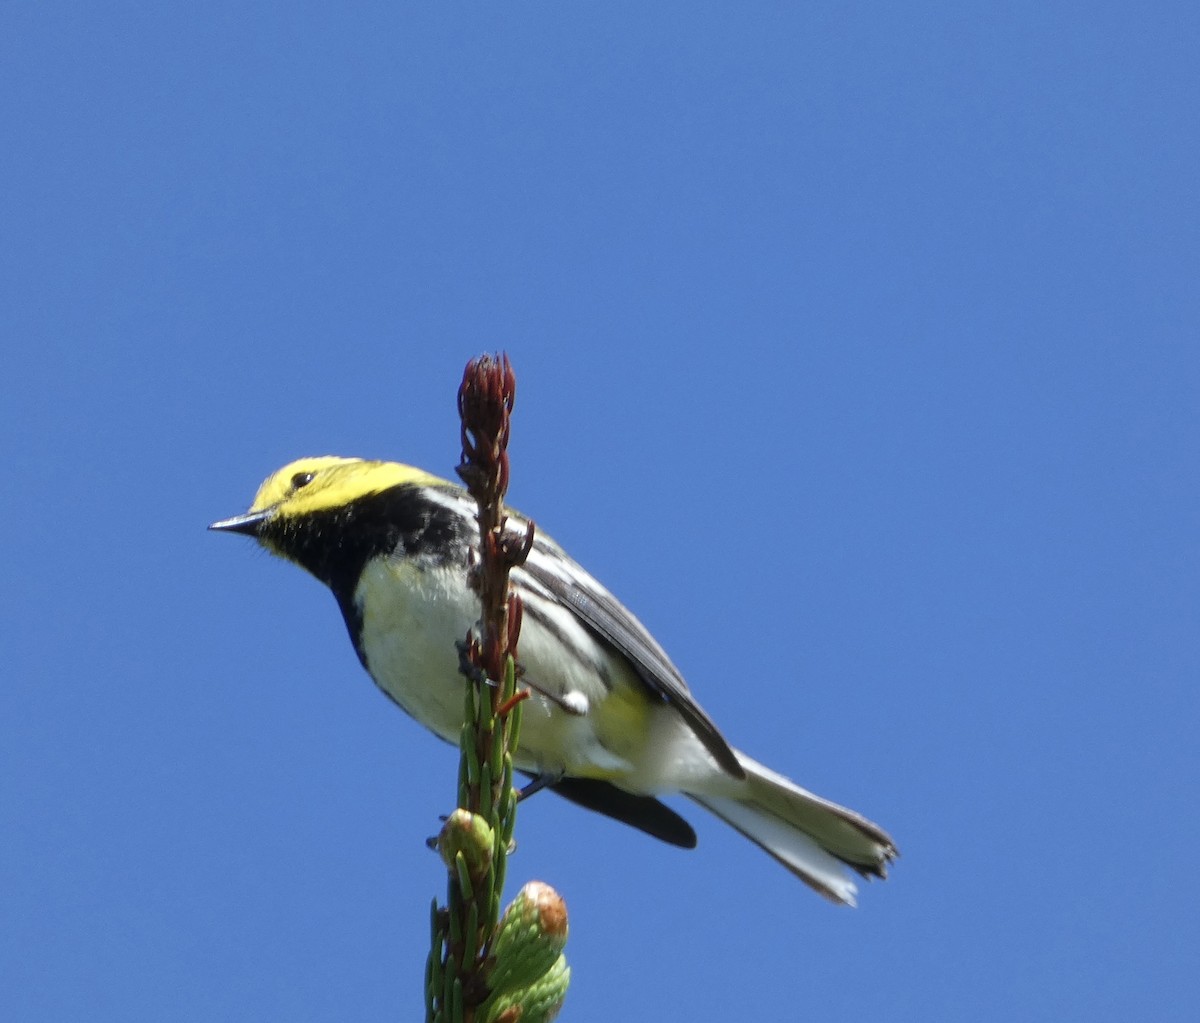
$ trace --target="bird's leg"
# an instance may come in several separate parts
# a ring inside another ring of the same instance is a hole
[[[550,773],[542,772],[532,777],[522,788],[517,791],[516,801],[520,802],[540,791],[556,784],[563,779],[563,771]]]

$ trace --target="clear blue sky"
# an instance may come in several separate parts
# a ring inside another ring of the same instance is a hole
[[[660,637],[734,744],[889,827],[903,852],[890,880],[865,886],[857,912],[827,906],[740,838],[693,812],[701,848],[683,854],[542,795],[523,811],[512,876],[553,882],[571,906],[574,982],[564,1019],[1192,1020],[1200,997],[1197,798],[1200,659],[1200,300],[1200,16],[1194,3],[837,4],[571,4],[8,5],[0,20],[0,442],[4,471],[0,729],[0,1017],[16,1020],[388,1020],[417,1018],[429,904],[444,878],[422,843],[453,799],[454,755],[385,702],[358,667],[331,597],[299,571],[203,527],[245,508],[262,477],[294,456],[331,453],[396,458],[449,474],[458,457],[455,387],[469,355],[505,347],[519,372],[512,498],[622,597]]]

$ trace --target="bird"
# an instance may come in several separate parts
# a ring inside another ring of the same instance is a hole
[[[541,787],[675,846],[692,849],[698,843],[692,825],[659,797],[682,794],[743,834],[817,892],[835,903],[856,906],[854,875],[883,878],[898,849],[887,832],[866,817],[812,793],[729,745],[660,644],[631,612],[545,533],[535,528],[527,558],[509,577],[524,606],[517,656],[530,697],[525,702],[514,766]],[[332,591],[359,661],[386,696],[444,741],[459,743],[464,713],[460,644],[480,618],[479,600],[468,579],[468,562],[479,541],[475,502],[462,487],[413,466],[387,461],[321,455],[292,461],[264,481],[246,513],[212,523],[209,530],[250,536],[268,551],[301,567]],[[508,527],[524,535],[529,520],[508,508]]]

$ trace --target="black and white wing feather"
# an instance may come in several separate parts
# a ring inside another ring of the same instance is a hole
[[[552,541],[537,535],[526,563],[512,574],[516,577],[523,573],[573,611],[577,618],[628,660],[652,695],[675,708],[724,770],[738,779],[746,777],[737,757],[713,722],[693,697],[683,677],[662,648],[632,613],[595,579],[567,557]],[[563,567],[571,565],[569,574]]]

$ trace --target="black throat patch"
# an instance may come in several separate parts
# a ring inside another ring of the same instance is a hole
[[[452,563],[466,567],[468,549],[475,536],[473,517],[461,515],[430,496],[427,486],[404,484],[361,497],[345,505],[295,517],[277,517],[265,523],[261,537],[282,555],[296,562],[333,591],[361,661],[363,656],[359,643],[362,620],[353,598],[361,573],[369,560],[380,555],[424,561],[432,567]]]

